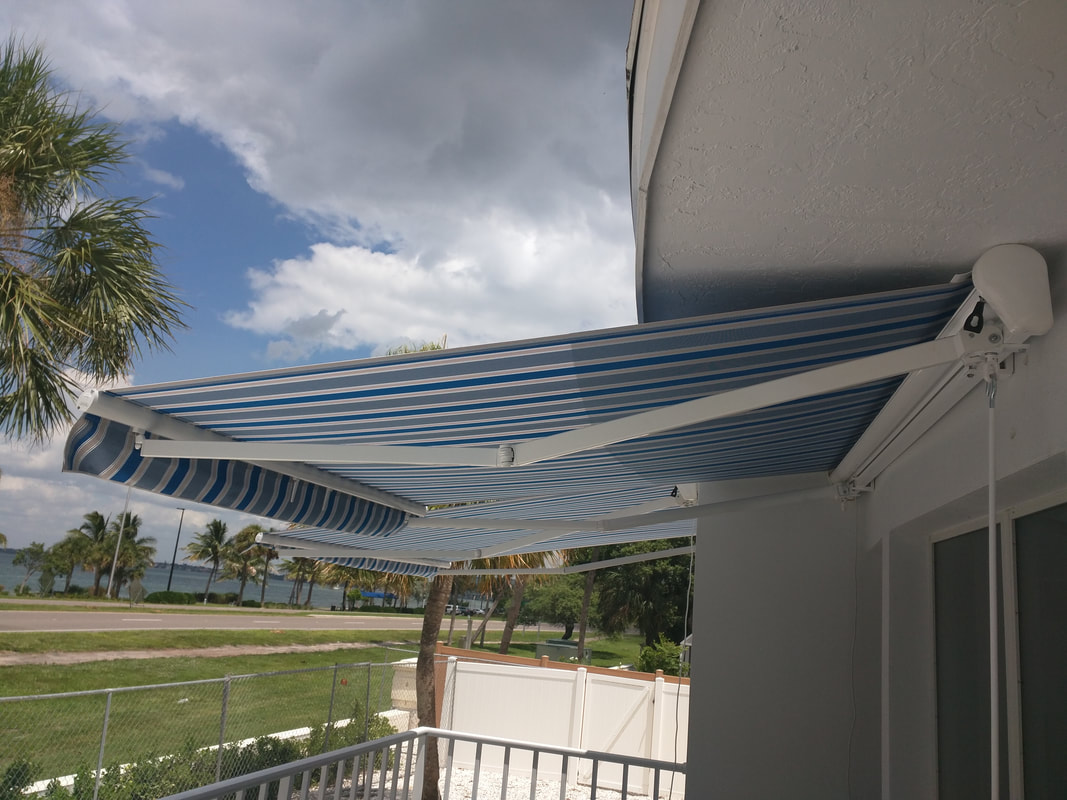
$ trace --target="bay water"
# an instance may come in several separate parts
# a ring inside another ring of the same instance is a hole
[[[190,593],[203,592],[207,581],[209,568],[179,561],[174,566],[171,590]],[[24,568],[13,565],[15,549],[0,549],[0,585],[10,596],[22,582],[25,572]],[[147,593],[166,590],[170,573],[170,563],[162,562],[147,569],[141,583]],[[271,574],[267,580],[266,602],[288,603],[294,583],[279,575]],[[317,608],[340,607],[341,603],[342,589],[316,585],[312,592],[312,606]],[[239,592],[239,580],[216,580],[211,583],[211,591],[220,593]],[[75,571],[72,584],[88,589],[93,585],[93,574],[79,569]],[[244,599],[260,600],[261,587],[250,582],[246,585]],[[40,573],[31,576],[27,585],[31,591],[38,593]],[[57,578],[55,587],[59,597],[66,578]],[[302,590],[300,603],[306,598],[307,588],[306,583]],[[122,589],[122,598],[128,598],[128,586]],[[101,586],[106,588],[108,577],[105,573]]]

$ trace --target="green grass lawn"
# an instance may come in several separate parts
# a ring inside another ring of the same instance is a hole
[[[113,692],[109,709],[106,693],[0,703],[0,771],[15,758],[26,757],[40,764],[46,776],[70,774],[96,762],[106,713],[108,717],[105,762],[129,762],[152,755],[177,751],[182,745],[208,746],[219,742],[224,693],[226,697],[225,741],[233,741],[354,716],[357,705],[377,711],[391,708],[392,668],[388,666],[344,665],[333,668],[339,661],[382,662],[399,655],[380,647],[356,651],[208,658],[185,657],[88,663],[71,666],[0,667],[0,683],[6,696],[81,691],[103,687],[126,687],[189,681],[203,681],[180,686]],[[228,682],[206,678],[266,672],[285,673],[232,679]]]
[[[638,634],[615,637],[595,638],[587,641],[587,647],[592,647],[592,657],[591,664],[596,666],[613,667],[622,664],[632,664],[636,662],[643,644],[643,638]],[[536,634],[529,633],[522,636],[518,633],[509,647],[509,655],[514,655],[532,658],[536,658],[536,645],[537,639],[533,638]],[[474,645],[472,649],[487,652],[498,652],[499,641],[488,638],[484,648]],[[542,634],[541,640],[548,638]]]
[[[72,652],[89,652],[127,650],[150,650],[166,648],[198,648],[231,645],[301,645],[362,642],[413,641],[418,633],[413,631],[351,631],[251,630],[247,631],[225,630],[154,630],[148,631],[81,632],[77,633],[33,632],[5,633],[0,641],[0,650],[19,653]]]
[[[173,613],[244,614],[291,616],[304,616],[314,613],[318,614],[331,612],[323,609],[282,609],[274,608],[238,610],[231,606],[214,604],[131,606],[127,600],[106,600],[99,598],[86,598],[82,600],[51,600],[44,598],[37,598],[30,602],[22,601],[16,602],[0,598],[0,611],[63,611],[126,612],[167,614]]]
[[[106,714],[105,763],[127,762],[176,751],[188,744],[200,747],[217,744],[223,727],[222,706],[226,693],[225,741],[233,741],[358,715],[357,708],[369,707],[372,712],[391,708],[392,666],[334,666],[392,661],[411,656],[417,648],[413,631],[155,631],[68,633],[5,633],[0,649],[24,653],[141,650],[167,648],[195,649],[221,645],[300,645],[363,642],[369,647],[283,654],[259,654],[210,658],[191,655],[146,659],[124,659],[58,666],[40,665],[0,667],[0,694],[6,697],[53,694],[198,681],[180,686],[112,692],[109,709],[106,693],[0,703],[0,772],[17,758],[29,758],[42,766],[42,776],[67,775],[96,764]],[[591,641],[594,664],[605,666],[633,663],[642,644],[636,635]],[[552,637],[553,632],[516,631],[510,652],[534,657],[537,640]],[[499,645],[499,632],[490,631],[484,651],[495,652]],[[230,679],[227,686],[221,677],[275,672],[282,674]],[[387,641],[398,644],[391,649],[374,644]]]

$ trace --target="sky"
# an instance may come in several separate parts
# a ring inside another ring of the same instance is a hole
[[[344,0],[304,3],[275,0],[164,0],[153,2],[42,0],[0,5],[0,22],[15,36],[43,45],[58,84],[118,124],[131,146],[131,160],[107,187],[112,195],[149,198],[161,267],[190,308],[170,352],[148,354],[137,362],[127,382],[133,385],[375,355],[395,345],[446,339],[450,347],[630,324],[636,321],[628,164],[625,53],[632,7],[618,0],[482,0]],[[0,529],[13,547],[56,542],[88,512],[120,513],[126,488],[60,471],[64,430],[46,444],[0,443]],[[129,508],[143,518],[142,533],[157,538],[159,559],[170,560],[180,515],[175,501],[134,490]],[[193,504],[183,517],[182,544],[216,516],[235,530],[258,519]]]

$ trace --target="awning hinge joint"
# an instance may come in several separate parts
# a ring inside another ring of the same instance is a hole
[[[497,453],[497,467],[510,467],[514,466],[515,458],[515,451],[513,446],[507,445],[499,445]]]
[[[857,483],[855,479],[850,479],[836,484],[836,491],[838,500],[843,504],[857,499],[861,494],[873,492],[874,488],[873,483],[861,486]]]

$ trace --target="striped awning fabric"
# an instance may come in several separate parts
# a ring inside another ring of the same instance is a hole
[[[959,283],[529,340],[119,389],[109,395],[239,442],[331,443],[463,447],[509,445],[933,339],[967,295],[971,284]],[[575,530],[536,548],[675,536],[685,525],[662,529],[582,535],[580,520],[668,496],[678,484],[831,470],[891,395],[899,380],[891,379],[524,466],[506,467],[356,463],[309,464],[338,479],[355,481],[430,506],[453,506],[435,513],[448,517],[483,516],[576,521]],[[463,549],[478,541],[500,546],[529,536],[529,530],[463,531],[407,526],[408,514],[255,464],[231,460],[141,457],[131,426],[86,413],[66,441],[65,468],[167,495],[305,525],[314,531],[286,531],[285,536],[370,549]]]

